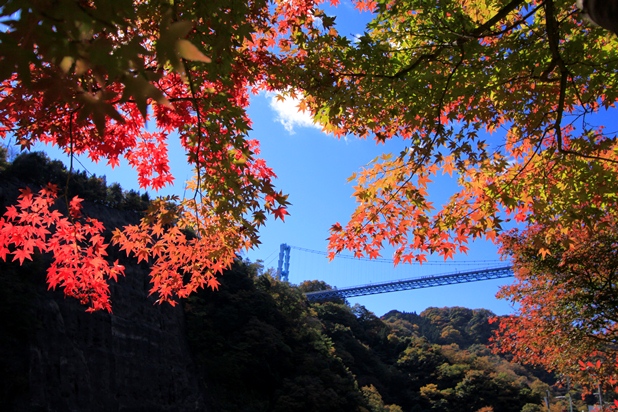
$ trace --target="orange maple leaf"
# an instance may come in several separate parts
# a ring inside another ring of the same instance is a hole
[[[220,282],[214,277],[210,277],[207,281],[207,285],[213,290],[218,290],[219,288]]]

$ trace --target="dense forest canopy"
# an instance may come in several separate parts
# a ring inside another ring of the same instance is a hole
[[[541,381],[533,372],[493,354],[486,346],[493,327],[487,320],[493,315],[490,311],[461,308],[430,308],[419,314],[393,311],[380,318],[359,304],[352,306],[342,301],[309,304],[301,292],[313,282],[293,287],[266,274],[259,275],[261,265],[238,261],[231,272],[225,272],[219,292],[203,291],[190,298],[187,305],[188,332],[209,386],[218,394],[216,409],[223,411],[269,410],[278,411],[361,411],[382,412],[439,410],[444,411],[473,411],[491,407],[495,411],[538,411],[548,389],[557,396],[563,392],[551,386],[552,380]],[[552,404],[559,404],[559,399],[552,399]]]
[[[538,365],[593,388],[601,385],[610,389],[618,374],[616,357],[618,308],[618,297],[616,290],[618,232],[613,221],[609,230],[600,232],[587,237],[584,232],[574,247],[566,247],[561,243],[552,244],[549,254],[541,259],[532,240],[543,227],[534,227],[522,233],[514,231],[504,237],[504,250],[512,256],[515,269],[518,275],[515,284],[503,288],[500,294],[518,305],[518,316],[502,318],[498,343],[502,351],[513,355],[516,360]]]
[[[1,262],[0,293],[0,347],[6,356],[0,357],[0,403],[10,411],[15,401],[27,399],[40,390],[30,386],[33,381],[44,385],[49,401],[62,405],[84,406],[79,410],[104,410],[99,406],[88,405],[88,396],[104,391],[100,387],[69,394],[58,389],[62,382],[54,373],[74,375],[77,369],[88,375],[111,355],[109,346],[122,344],[114,338],[103,339],[98,331],[74,331],[78,353],[63,366],[50,364],[51,372],[43,379],[29,364],[38,352],[28,350],[34,336],[39,336],[38,348],[47,354],[45,343],[65,334],[56,328],[74,328],[77,318],[81,328],[116,329],[123,316],[134,314],[137,328],[124,343],[129,354],[135,350],[136,337],[142,337],[140,359],[147,364],[153,353],[150,345],[177,345],[188,340],[194,362],[190,367],[200,375],[209,410],[237,412],[264,411],[339,411],[382,412],[442,410],[466,412],[491,407],[496,411],[539,411],[542,397],[550,391],[552,405],[564,404],[556,397],[565,393],[547,375],[533,372],[491,353],[486,345],[488,333],[494,328],[486,321],[491,312],[461,308],[430,308],[419,314],[393,311],[380,319],[361,305],[351,306],[344,301],[309,304],[302,293],[303,287],[295,287],[274,278],[257,263],[237,260],[231,269],[225,271],[219,291],[201,290],[184,301],[183,336],[174,336],[167,342],[153,340],[152,331],[138,329],[149,322],[133,308],[128,307],[127,290],[132,282],[125,278],[112,289],[115,304],[123,307],[113,313],[84,314],[77,305],[63,298],[62,294],[46,292],[41,282],[45,275],[45,266],[40,255],[31,262]],[[121,397],[130,393],[108,377],[123,378],[114,371],[106,371],[99,376],[83,376],[92,385],[101,384]],[[41,324],[41,310],[55,319],[54,301],[59,304],[65,324]],[[135,373],[152,370],[150,365],[133,363],[124,379],[135,379]],[[137,270],[148,271],[146,267],[122,257],[121,261],[133,274]],[[170,398],[170,405],[150,405],[157,410],[180,410]],[[140,376],[141,386],[152,380],[146,376]],[[162,310],[150,300],[150,311]],[[68,393],[76,384],[68,381]],[[144,387],[145,392],[162,390]],[[71,322],[69,306],[75,313]]]

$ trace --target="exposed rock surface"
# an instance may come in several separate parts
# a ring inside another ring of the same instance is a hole
[[[106,411],[206,411],[203,387],[194,368],[186,339],[183,310],[180,306],[158,305],[148,295],[149,284],[147,267],[125,259],[126,276],[111,286],[113,313],[86,313],[85,308],[73,299],[65,298],[60,291],[46,291],[43,257],[23,267],[0,262],[0,366],[0,411]],[[112,211],[102,206],[89,205],[86,210],[89,215],[103,220],[107,227],[135,222],[138,216],[134,213]],[[16,185],[0,181],[0,203],[8,201],[16,194]]]

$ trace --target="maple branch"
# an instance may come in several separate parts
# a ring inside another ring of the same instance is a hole
[[[69,114],[69,170],[68,170],[64,193],[64,197],[65,205],[67,209],[68,218],[71,223],[74,223],[74,218],[71,209],[70,202],[68,198],[70,179],[73,172],[73,163],[74,151],[73,132],[74,122],[73,118],[78,109],[73,109]],[[73,225],[74,232],[73,233],[76,240],[77,238],[77,227]]]
[[[200,216],[197,201],[198,194],[201,202],[203,201],[201,189],[201,169],[199,165],[199,156],[202,149],[201,145],[203,136],[202,129],[201,112],[196,95],[195,87],[192,76],[185,59],[182,59],[182,63],[185,69],[192,97],[192,103],[196,112],[198,141],[197,144],[197,157],[195,166],[196,170],[196,187],[193,198],[193,205],[196,218],[195,220],[197,227],[197,235],[200,236],[201,224],[199,217]]]
[[[432,148],[442,134],[443,130],[443,126],[440,120],[444,103],[444,99],[449,88],[451,80],[465,59],[463,57],[464,52],[462,46],[461,51],[462,55],[449,74],[441,95],[439,101],[436,118],[437,117],[436,134],[432,140],[430,145],[427,145],[425,152],[420,159],[417,160],[414,169],[406,179],[402,183],[398,185],[395,191],[391,192],[389,198],[383,201],[383,202],[379,209],[373,213],[371,217],[366,223],[362,225],[361,230],[362,230],[387,207],[403,189],[416,175],[418,171],[422,166],[430,157],[432,152]]]
[[[422,63],[428,62],[435,61],[442,51],[448,47],[442,46],[438,48],[432,53],[423,54],[418,57],[414,63],[392,75],[371,75],[374,77],[392,79],[398,79],[402,77],[408,73],[414,70]]]
[[[550,77],[549,76],[557,66],[557,62],[555,58],[552,58],[549,65],[541,74],[539,78],[541,80],[547,81],[551,81]]]
[[[510,13],[524,3],[527,0],[513,0],[497,12],[493,17],[483,24],[472,31],[469,35],[461,36],[457,39],[456,44],[460,46],[469,41],[482,35],[487,30],[506,17]],[[447,46],[441,46],[432,53],[424,54],[420,56],[411,64],[393,75],[374,76],[394,79],[403,77],[403,76],[417,68],[422,63],[426,61],[432,61],[436,59]]]
[[[201,191],[199,190],[201,182],[201,171],[199,165],[199,151],[201,150],[202,134],[202,130],[201,125],[202,125],[200,109],[197,99],[194,85],[190,70],[188,70],[186,62],[184,58],[182,62],[185,68],[185,72],[186,72],[190,90],[192,95],[191,100],[192,103],[196,112],[197,124],[197,131],[198,139],[197,146],[198,150],[196,164],[196,172],[197,176],[196,189],[193,200],[195,200],[197,196]]]
[[[486,194],[490,198],[497,200],[519,177],[525,171],[542,149],[542,144],[548,132],[546,128],[541,137],[538,141],[532,154],[512,178],[507,181],[502,188],[499,188],[496,193],[496,196],[492,198],[492,197]],[[477,206],[463,217],[470,217],[471,215],[479,210],[481,206]],[[538,128],[543,122],[542,118],[537,126]]]
[[[111,29],[118,29],[118,27],[114,24],[108,21],[102,19],[93,13],[92,12],[93,9],[90,7],[85,7],[81,2],[77,2],[77,5],[81,10],[83,12],[89,17],[105,26]]]
[[[444,50],[456,45],[460,46],[472,40],[475,40],[487,36],[484,32],[506,17],[510,13],[526,2],[526,0],[513,0],[497,12],[493,17],[483,24],[478,27],[468,34],[454,33],[458,38],[453,44],[441,45],[432,52],[422,54],[413,62],[406,67],[391,75],[381,74],[355,73],[341,73],[341,75],[352,77],[362,77],[371,76],[376,78],[399,79],[417,68],[423,63],[435,61]],[[528,14],[515,22],[510,26],[499,32],[489,34],[493,37],[498,36],[509,30],[511,30],[526,21],[525,19],[534,14],[543,4],[541,3]]]
[[[196,94],[195,87],[192,76],[191,71],[188,66],[186,58],[182,58],[181,63],[185,71],[191,94],[191,102],[196,112],[197,124],[197,133],[198,137],[197,148],[197,157],[195,161],[196,175],[196,187],[193,198],[194,202],[196,217],[199,216],[197,205],[197,196],[200,195],[200,201],[202,201],[200,186],[201,186],[201,169],[199,166],[199,155],[202,148],[201,146],[203,134],[202,133],[202,128],[201,113]],[[178,12],[177,8],[178,6],[177,2],[172,1],[172,11],[173,20],[177,21]],[[196,218],[198,233],[199,235],[200,223],[199,218]]]
[[[490,19],[485,23],[475,29],[471,34],[475,36],[481,35],[484,31],[488,30],[501,20],[503,19],[510,13],[516,9],[521,5],[527,1],[525,0],[513,0],[508,4],[501,9]],[[534,8],[533,12],[537,11]]]
[[[70,159],[69,168],[69,172],[67,175],[67,180],[66,187],[67,185],[67,190],[68,192],[68,188],[70,176],[73,171],[73,156],[74,152],[73,145],[73,118],[74,112],[69,113],[69,149]]]
[[[438,110],[437,117],[438,129],[440,132],[443,128],[440,120],[444,106],[444,101],[451,82],[454,75],[464,61],[464,52],[463,45],[460,45],[460,51],[461,53],[459,61],[457,62],[449,74],[447,78],[446,83],[442,91],[438,104]]]
[[[561,124],[565,108],[565,104],[568,78],[572,77],[560,53],[559,46],[558,23],[555,17],[554,0],[546,0],[544,4],[546,21],[548,44],[552,55],[552,62],[554,66],[558,66],[560,70],[560,84],[558,104],[556,118],[553,128],[555,133],[558,153],[569,154],[588,159],[608,162],[618,164],[618,161],[600,156],[591,155],[568,149],[563,148],[562,128]]]
[[[207,100],[207,97],[199,97],[166,97],[170,103],[181,102],[185,102],[205,101]],[[120,104],[128,103],[137,104],[137,101],[134,99],[123,99],[119,98],[114,100],[110,100],[109,103],[113,105]]]
[[[533,8],[530,12],[520,18],[522,19],[517,20],[502,30],[496,32],[492,32],[488,34],[478,34],[475,38],[493,37],[497,37],[504,34],[525,22],[529,18],[533,15],[542,7],[543,7],[543,3],[540,3],[537,7]]]

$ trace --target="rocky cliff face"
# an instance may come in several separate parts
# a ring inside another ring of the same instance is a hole
[[[0,262],[0,373],[0,410],[5,411],[124,411],[206,411],[201,382],[194,370],[185,335],[184,316],[181,306],[157,305],[148,295],[149,284],[147,267],[125,259],[126,276],[111,288],[113,313],[86,313],[85,308],[73,299],[65,298],[60,291],[46,291],[44,258],[40,257],[24,267]],[[86,208],[87,214],[103,220],[107,227],[137,221],[136,213],[112,211],[102,206],[91,205]],[[5,183],[1,184],[0,202],[9,200],[16,192],[16,186]]]

